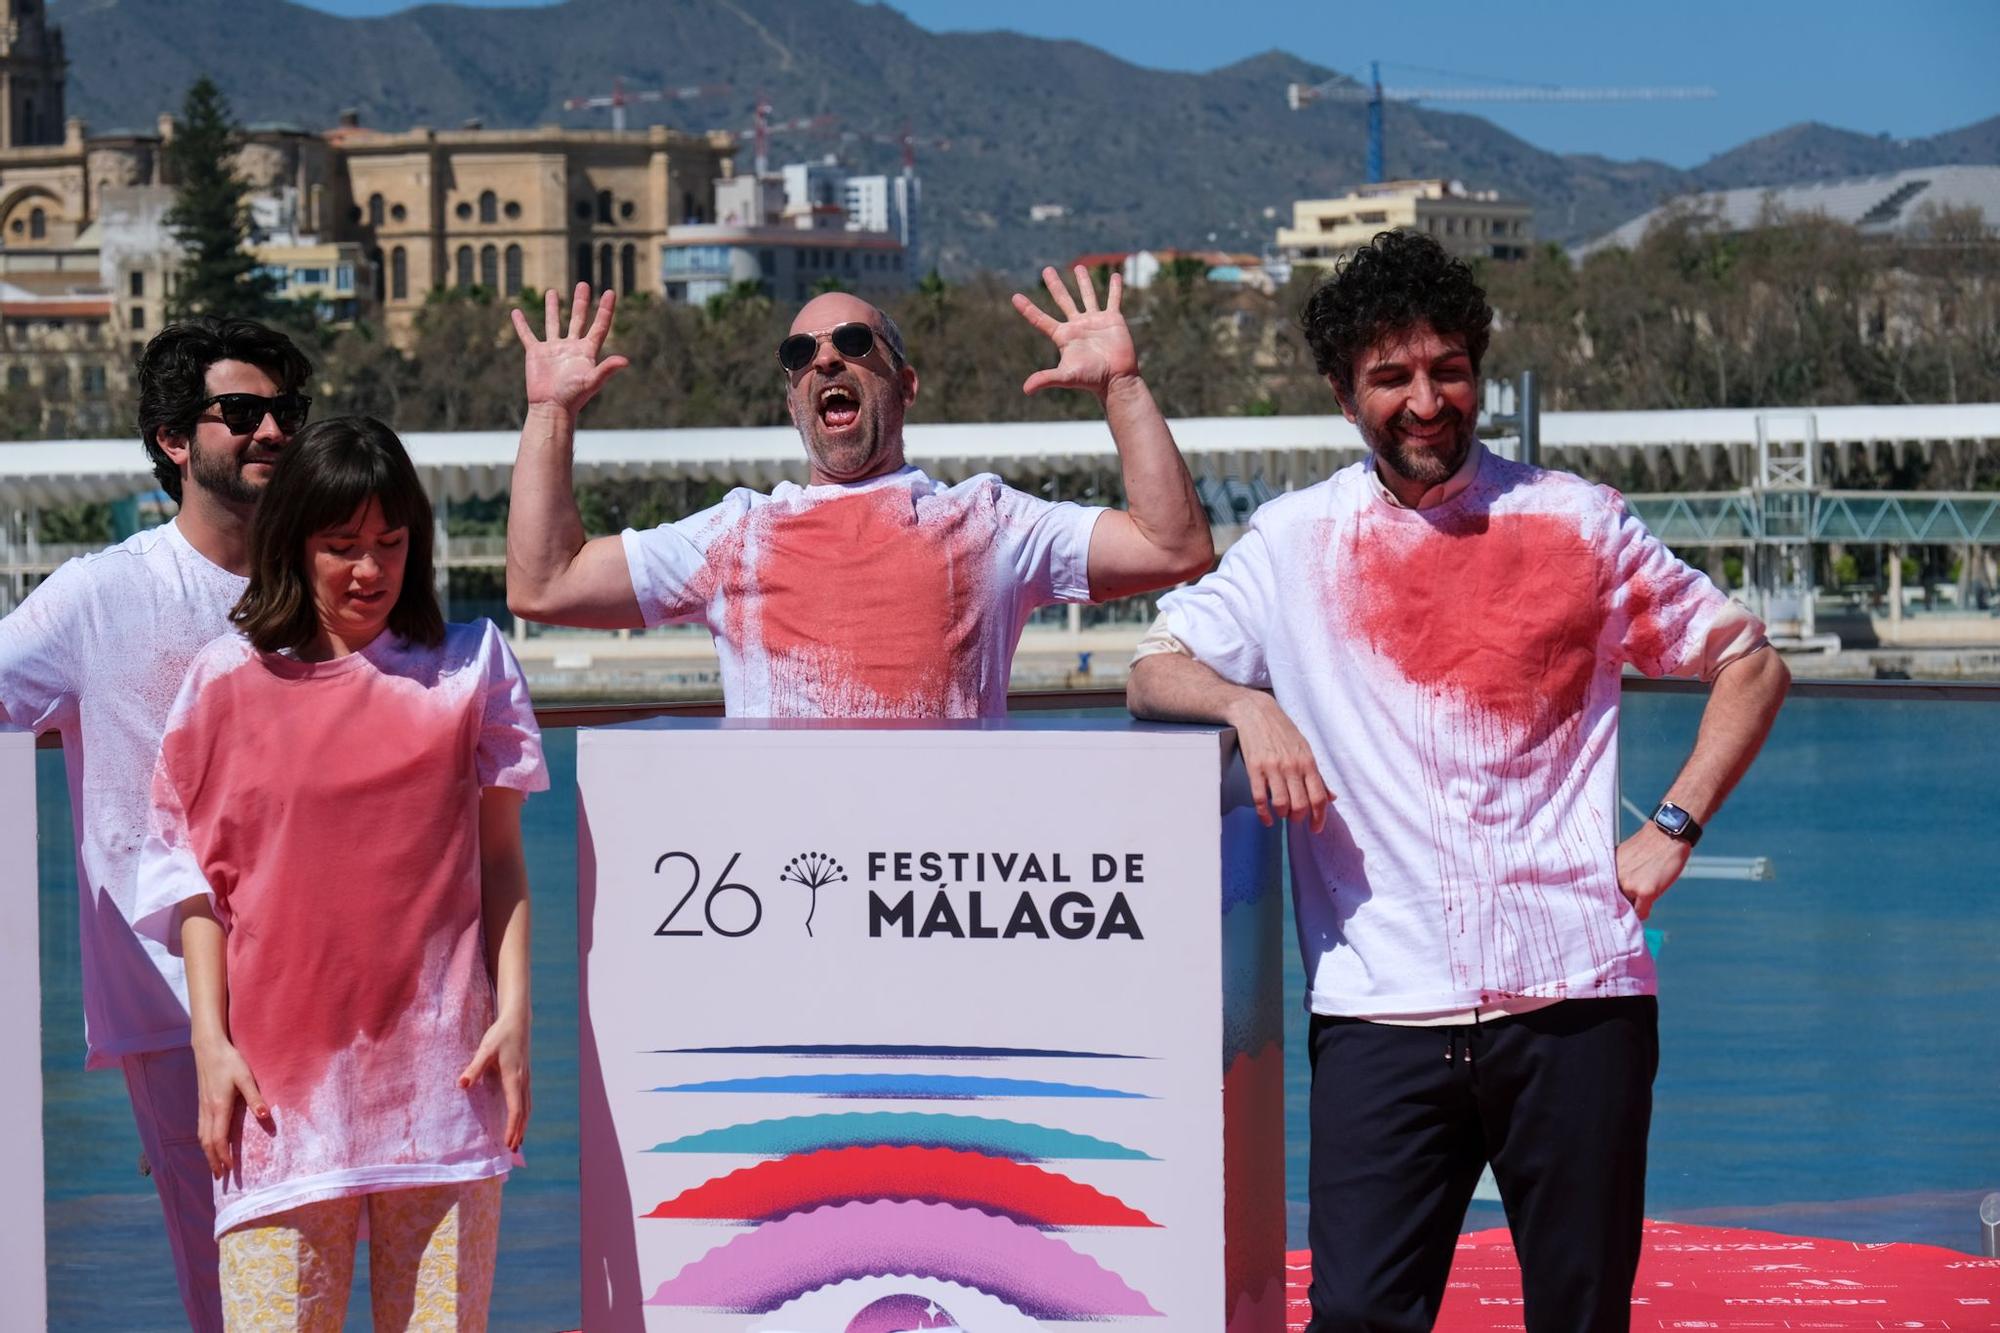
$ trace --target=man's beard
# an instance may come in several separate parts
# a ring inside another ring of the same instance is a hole
[[[1465,461],[1476,433],[1476,421],[1463,416],[1455,409],[1445,408],[1442,413],[1452,418],[1457,430],[1451,446],[1445,451],[1413,448],[1405,445],[1400,431],[1408,414],[1397,417],[1379,434],[1361,422],[1357,423],[1364,440],[1381,463],[1404,480],[1427,486],[1437,486],[1448,480]]]
[[[204,452],[191,436],[189,443],[191,477],[201,488],[224,502],[244,506],[254,506],[262,495],[264,484],[251,482],[243,473],[243,467],[253,463],[274,463],[277,456],[274,452],[249,444],[234,457]]]
[[[897,423],[888,422],[879,404],[870,404],[856,390],[857,413],[855,426],[839,440],[830,440],[819,414],[817,391],[810,397],[794,394],[789,412],[811,459],[821,473],[839,480],[858,480],[867,476],[884,451],[884,441]]]

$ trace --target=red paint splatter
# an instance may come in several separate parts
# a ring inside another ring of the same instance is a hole
[[[413,1054],[406,1046],[377,1044],[417,1000],[425,965],[450,952],[454,975],[480,963],[476,778],[472,767],[478,715],[474,708],[449,709],[413,681],[388,678],[366,669],[311,684],[288,679],[254,661],[208,682],[190,713],[162,742],[189,819],[189,840],[231,922],[228,950],[231,1032],[273,1107],[298,1106],[311,1097],[331,1059],[346,1051],[360,1077],[345,1091],[355,1112],[389,1122],[406,1112]],[[464,1020],[476,1037],[486,1015],[468,1011]],[[457,804],[436,799],[438,791],[462,792]]]
[[[1658,589],[1645,581],[1635,581],[1628,591],[1625,606],[1628,622],[1625,638],[1625,657],[1649,676],[1664,674],[1679,662],[1686,639],[1686,627],[1669,622],[1661,612],[1662,598]]]
[[[1414,684],[1454,695],[1476,713],[1529,743],[1538,743],[1563,723],[1578,720],[1598,661],[1598,639],[1606,618],[1599,561],[1572,517],[1541,514],[1454,513],[1438,521],[1399,516],[1393,521],[1363,519],[1351,527],[1350,550],[1328,554],[1335,581],[1329,591],[1343,604],[1348,623]]]
[[[988,693],[983,633],[1018,628],[987,626],[997,517],[990,507],[977,504],[919,508],[906,487],[885,487],[797,507],[783,502],[764,506],[708,548],[708,577],[699,595],[721,594],[726,609],[719,628],[741,652],[761,646],[767,659],[772,713],[783,716],[976,717]]]
[[[707,1181],[655,1206],[645,1217],[763,1221],[824,1205],[860,1200],[911,1200],[972,1206],[1035,1226],[1156,1227],[1145,1214],[1104,1193],[1055,1172],[1006,1159],[949,1148],[879,1145],[820,1150],[766,1162]]]

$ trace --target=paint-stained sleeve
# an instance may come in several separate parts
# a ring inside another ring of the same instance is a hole
[[[1089,549],[1092,532],[1105,509],[1068,502],[1053,502],[998,484],[999,540],[1005,544],[1014,572],[1035,606],[1055,602],[1089,602]]]
[[[1763,625],[1730,599],[1705,575],[1679,559],[1634,516],[1614,493],[1611,561],[1613,624],[1619,629],[1622,658],[1647,676],[1693,676],[1708,680],[1726,663],[1765,644]]]
[[[703,620],[717,586],[711,574],[711,557],[718,542],[740,537],[744,521],[757,497],[754,493],[742,488],[731,491],[719,504],[683,519],[643,531],[627,528],[621,537],[633,589],[647,627]]]
[[[1261,514],[1255,517],[1242,537],[1226,551],[1218,567],[1195,584],[1169,592],[1160,599],[1161,627],[1199,660],[1233,683],[1254,688],[1270,688],[1267,653],[1273,609],[1277,606],[1270,534]]]
[[[153,773],[148,826],[138,857],[132,922],[136,932],[165,943],[172,952],[179,954],[178,907],[185,899],[208,897],[220,921],[229,922],[227,906],[214,891],[195,847],[186,805],[186,793],[198,788],[203,774],[198,771],[208,758],[203,749],[181,742],[210,674],[205,668],[209,654],[198,656],[168,716],[161,751]]]
[[[484,669],[483,717],[476,753],[476,765],[480,787],[504,787],[525,793],[546,790],[550,784],[541,738],[524,674],[500,632],[491,622],[485,622],[481,651]]]
[[[76,690],[73,651],[83,632],[82,619],[88,588],[81,566],[72,562],[61,567],[38,587],[10,614],[0,620],[0,722],[37,731],[65,728],[76,720]]]

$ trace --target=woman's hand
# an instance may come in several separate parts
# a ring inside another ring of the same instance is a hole
[[[486,1031],[472,1059],[459,1077],[459,1087],[469,1089],[480,1078],[492,1072],[499,1076],[505,1099],[506,1111],[505,1145],[511,1151],[519,1149],[531,1111],[530,1062],[530,1024],[526,1016],[506,1014],[497,1019]]]
[[[232,1134],[239,1099],[268,1131],[275,1128],[270,1112],[246,1060],[229,1040],[195,1041],[194,1046],[198,1080],[198,1136],[213,1176],[221,1179],[234,1165]]]

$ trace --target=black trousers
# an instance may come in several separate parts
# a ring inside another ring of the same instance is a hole
[[[1460,1227],[1483,1165],[1491,1162],[1520,1262],[1528,1333],[1602,1333],[1630,1328],[1630,1295],[1640,1250],[1647,1140],[1658,1055],[1657,1006],[1652,996],[1569,1001],[1483,1024],[1417,1028],[1314,1015],[1311,1024],[1310,1171],[1311,1333],[1399,1333],[1432,1329],[1441,1304]]]

